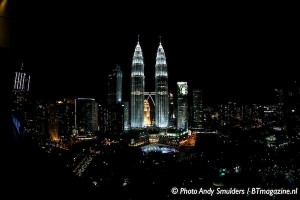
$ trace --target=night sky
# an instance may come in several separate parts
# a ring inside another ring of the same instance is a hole
[[[162,43],[166,53],[169,72],[169,87],[171,91],[176,91],[176,81],[187,81],[190,88],[202,88],[204,92],[205,103],[209,104],[230,101],[249,103],[269,102],[272,97],[272,92],[275,87],[280,87],[290,81],[300,79],[296,72],[299,65],[299,34],[297,18],[294,12],[286,12],[268,7],[251,8],[244,6],[238,9],[219,6],[204,7],[200,5],[166,4],[159,3],[127,5],[115,3],[111,5],[95,3],[79,2],[42,1],[33,3],[23,2],[15,3],[13,7],[11,51],[13,55],[12,72],[18,68],[20,62],[24,61],[25,70],[32,74],[32,92],[37,97],[84,96],[105,99],[108,73],[118,64],[122,67],[124,74],[124,92],[125,99],[129,100],[129,92],[131,61],[136,43],[138,33],[145,60],[146,86],[146,91],[154,91],[154,69],[156,53],[159,42],[159,36],[162,36]]]

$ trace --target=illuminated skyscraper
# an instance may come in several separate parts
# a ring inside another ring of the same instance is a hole
[[[128,101],[124,101],[123,103],[124,107],[124,130],[129,130],[130,128],[129,113],[129,103]]]
[[[138,42],[135,49],[132,62],[131,79],[131,127],[134,128],[140,128],[144,126],[144,92],[145,84],[144,67],[144,63],[142,51],[138,40]]]
[[[107,100],[108,104],[112,104],[121,103],[122,101],[122,71],[120,66],[118,65],[116,65],[116,67],[108,77],[108,91]]]
[[[188,95],[188,87],[187,82],[177,82],[177,113],[178,111],[177,118],[177,129],[180,130],[187,130],[188,128]]]
[[[203,95],[202,90],[196,89],[194,89],[193,92],[193,124],[194,128],[200,128],[202,127],[203,117]]]
[[[24,72],[23,71],[23,63],[22,63],[20,72],[15,72],[14,89],[14,90],[23,91],[29,91],[30,83],[30,75],[29,75]]]
[[[22,62],[21,68],[19,72],[15,72],[14,86],[13,89],[13,99],[12,112],[16,115],[24,115],[24,110],[28,101],[28,95],[30,87],[30,75],[24,72],[23,69],[23,64]]]
[[[120,66],[118,64],[116,67],[117,72],[116,89],[116,99],[117,103],[121,103],[122,101],[122,82],[123,74]]]
[[[24,135],[26,131],[26,130],[29,126],[29,116],[28,112],[30,104],[29,103],[29,97],[30,79],[30,75],[29,75],[23,71],[23,63],[22,63],[20,71],[15,73],[14,83],[12,92],[12,96],[11,113],[12,111],[14,125],[17,131],[18,136],[19,135]]]
[[[155,122],[156,126],[161,128],[165,128],[168,126],[169,116],[169,112],[168,81],[168,73],[166,59],[165,53],[163,48],[161,42],[160,43],[157,52],[155,70],[155,90],[156,96],[155,117]]]
[[[173,93],[170,92],[169,95],[169,127],[173,127],[172,128],[176,127],[176,115],[177,115],[174,101],[174,97]]]

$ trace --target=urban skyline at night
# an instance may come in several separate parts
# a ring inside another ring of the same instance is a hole
[[[92,8],[91,12],[80,10],[87,15],[81,15],[81,19],[87,23],[77,23],[75,19],[78,5],[70,5],[68,9],[64,3],[59,7],[47,6],[42,3],[39,10],[31,9],[30,4],[20,3],[15,15],[12,36],[14,40],[11,46],[14,56],[11,66],[11,72],[18,70],[20,63],[24,61],[25,68],[35,76],[35,80],[44,87],[33,86],[32,91],[37,96],[64,96],[67,92],[69,96],[80,95],[92,96],[98,99],[106,98],[106,80],[98,77],[105,77],[117,64],[121,66],[126,77],[131,73],[132,51],[136,45],[137,35],[140,35],[140,42],[144,52],[145,72],[146,81],[151,83],[155,81],[153,75],[155,71],[155,55],[157,51],[157,44],[161,35],[168,62],[169,80],[169,91],[176,91],[176,81],[187,81],[192,88],[202,88],[206,98],[206,103],[220,103],[232,100],[250,103],[266,103],[271,100],[272,90],[295,80],[299,81],[295,68],[297,61],[297,56],[294,50],[298,43],[297,36],[299,32],[293,25],[293,12],[286,16],[278,16],[270,21],[267,14],[258,12],[255,16],[250,13],[236,13],[238,17],[231,15],[226,15],[221,18],[217,16],[197,14],[199,12],[190,12],[185,15],[176,15],[177,8],[172,12],[164,3],[160,9],[164,8],[165,12],[157,16],[150,12],[142,13],[140,17],[133,18],[133,12],[117,9],[121,18],[106,21],[102,13],[96,12],[98,6],[82,5],[87,10]],[[145,91],[155,91],[154,84],[147,84]],[[130,88],[129,80],[124,79],[124,91]],[[30,15],[38,15],[43,23],[31,19]],[[197,73],[192,73],[196,67],[199,71],[200,79]],[[134,6],[131,11],[139,10]],[[52,10],[56,10],[54,17],[52,14]],[[101,73],[96,73],[96,69],[100,69]],[[178,73],[181,68],[187,69]],[[101,28],[95,25],[101,23]],[[149,14],[149,18],[145,18],[146,14]],[[276,70],[277,66],[281,70]]]
[[[86,199],[101,198],[137,200],[144,199],[261,199],[267,200],[299,199],[300,185],[300,84],[298,50],[300,33],[297,27],[298,22],[294,12],[284,13],[277,9],[271,9],[271,5],[248,10],[248,5],[239,9],[214,6],[210,8],[203,5],[182,3],[134,3],[56,2],[0,0],[0,65],[3,72],[0,87],[4,95],[0,113],[4,117],[1,124],[2,160],[5,176],[1,188],[10,195],[21,194],[22,198],[31,197],[62,197],[65,193],[70,199],[83,195]]]
[[[169,81],[170,89],[173,93],[176,91],[176,81],[187,81],[192,88],[201,88],[206,96],[205,103],[211,105],[233,101],[243,104],[260,103],[272,103],[274,88],[282,88],[287,87],[295,82],[299,82],[294,71],[288,67],[282,71],[278,71],[274,70],[270,71],[269,75],[264,75],[265,71],[252,75],[252,71],[247,71],[245,76],[241,76],[239,71],[230,72],[231,75],[226,72],[220,71],[221,72],[213,75],[217,76],[207,80],[207,75],[197,79],[196,72],[188,75],[186,70],[182,71],[181,76],[178,76],[177,68],[168,67],[172,77]],[[95,97],[100,100],[105,100],[107,93],[107,78],[102,78],[107,76],[115,66],[120,64],[111,62],[107,65],[110,67],[101,68],[100,74],[94,72],[96,68],[82,71],[75,68],[71,75],[64,75],[56,72],[56,70],[47,70],[47,75],[39,69],[33,67],[31,62],[25,62],[25,70],[36,76],[34,81],[39,81],[43,87],[39,87],[33,85],[32,91],[32,95],[42,98],[53,98],[67,96],[78,96]],[[153,77],[155,74],[155,65],[153,57],[151,62],[148,63],[145,73],[145,80],[149,83],[145,86],[147,91],[155,91],[155,81]],[[123,90],[129,90],[130,63],[122,66],[124,72],[123,85],[122,83]],[[20,63],[27,59],[22,58],[18,62],[14,62],[13,67],[17,71],[20,67]],[[196,70],[208,75],[207,70],[212,70],[209,68],[201,68]],[[125,91],[123,98],[129,100],[130,96]],[[85,77],[95,77],[91,79],[81,79]],[[170,63],[178,58],[171,58]],[[56,78],[54,82],[50,82],[52,78]],[[219,77],[222,73],[225,77]],[[9,76],[13,76],[13,71]],[[240,87],[245,87],[241,91]],[[163,39],[168,40],[165,36]]]
[[[161,127],[150,119],[156,119],[157,114],[150,111],[150,98],[142,93],[143,99],[141,118],[143,126],[132,125],[131,114],[128,118],[129,111],[136,108],[128,105],[128,101],[118,102],[117,93],[123,93],[118,85],[118,73],[120,78],[121,67],[117,66],[108,77],[110,82],[107,86],[112,95],[107,97],[107,102],[98,102],[91,98],[74,97],[70,98],[63,97],[45,101],[30,98],[30,93],[16,93],[18,87],[12,91],[12,111],[14,131],[18,143],[23,143],[24,138],[30,138],[34,144],[47,154],[64,160],[63,164],[81,181],[88,180],[84,186],[91,189],[97,194],[107,194],[114,190],[116,196],[126,194],[125,199],[137,198],[148,189],[157,191],[152,194],[162,199],[176,198],[183,194],[189,194],[191,183],[201,186],[198,194],[203,195],[201,191],[205,185],[233,195],[238,191],[240,195],[258,194],[259,190],[253,192],[250,188],[261,184],[269,188],[279,187],[285,192],[291,192],[292,199],[297,194],[299,181],[296,155],[297,150],[289,155],[288,161],[281,163],[282,156],[296,147],[300,140],[299,135],[300,87],[296,82],[287,89],[275,89],[275,104],[256,104],[248,105],[229,102],[211,107],[203,104],[202,90],[196,89],[189,95],[188,82],[177,82],[177,91],[175,95],[168,93],[168,99],[170,108],[169,119],[167,127]],[[141,75],[140,71],[135,70],[135,63],[142,63],[141,50],[138,43],[138,53],[134,52],[133,61],[133,75]],[[136,167],[140,170],[149,173],[150,177],[144,177],[138,178],[138,172],[134,171]],[[176,179],[173,174],[179,170],[191,170],[192,174],[181,171],[180,176]],[[233,147],[244,154],[232,156]],[[142,183],[151,185],[145,188],[138,186]],[[15,73],[15,80],[19,80],[20,73]],[[115,161],[119,167],[126,163],[125,169],[115,166]],[[177,187],[170,188],[175,181]],[[249,154],[247,159],[240,155]],[[258,148],[253,152],[248,152],[253,148]],[[221,197],[225,193],[215,193]],[[115,173],[120,173],[114,180]],[[199,174],[199,163],[202,167]],[[133,160],[127,163],[128,158]],[[147,164],[155,161],[155,164]],[[157,100],[155,96],[153,103]],[[148,166],[151,170],[147,172]],[[192,98],[190,102],[188,96]],[[212,162],[213,164],[203,164]],[[158,168],[159,173],[155,172]],[[107,178],[106,173],[110,174]]]

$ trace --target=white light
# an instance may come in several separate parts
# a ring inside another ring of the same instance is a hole
[[[22,89],[22,85],[24,81],[24,73],[21,73],[21,78],[19,86],[19,89],[23,90]]]
[[[16,89],[17,78],[18,72],[15,72],[15,78],[14,85],[14,89]]]
[[[17,72],[17,82],[16,89],[19,89],[19,86],[20,74],[21,73]]]
[[[188,87],[187,82],[177,82],[178,87],[180,90],[180,94],[181,94],[185,95],[188,94]]]
[[[30,76],[29,74],[28,79],[27,91],[29,91],[30,83]]]
[[[24,72],[23,76],[22,85],[21,89],[24,90],[24,81],[25,83],[26,74]]]

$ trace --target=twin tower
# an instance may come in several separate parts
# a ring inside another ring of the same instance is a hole
[[[144,109],[145,83],[144,66],[144,62],[142,50],[140,45],[138,41],[135,49],[132,62],[131,75],[131,128],[144,128]],[[165,52],[160,41],[156,56],[155,73],[155,92],[150,94],[155,94],[155,126],[160,128],[164,128],[168,127],[169,117],[169,109],[168,86],[168,73]]]

